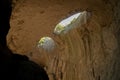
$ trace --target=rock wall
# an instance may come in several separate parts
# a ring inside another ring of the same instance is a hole
[[[11,50],[18,53],[27,55],[29,58],[39,64],[41,64],[46,67],[45,68],[48,73],[50,80],[119,80],[120,78],[119,73],[120,75],[120,59],[119,61],[120,53],[119,49],[120,39],[119,37],[120,29],[119,23],[120,19],[120,9],[119,11],[120,5],[120,1],[118,0],[73,0],[75,1],[69,0],[40,0],[42,1],[36,0],[16,0],[15,2],[14,0],[14,5],[13,12],[11,18],[11,28],[8,35],[7,40],[8,45]],[[66,35],[62,35],[58,36],[54,35],[53,32],[55,26],[58,22],[74,13],[75,13],[79,11],[84,11],[82,10],[86,10],[91,12],[91,17],[85,25],[79,27],[79,28],[72,30],[68,33]],[[39,51],[36,47],[36,45],[39,40],[39,39],[44,36],[49,36],[53,38],[56,42],[57,45],[55,50],[52,52],[47,53],[45,52]]]

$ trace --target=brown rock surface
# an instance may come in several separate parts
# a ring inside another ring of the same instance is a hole
[[[119,36],[120,31],[119,30],[120,12],[119,7],[120,9],[120,1],[118,0],[17,0],[14,2],[14,6],[11,18],[11,28],[8,35],[7,40],[8,45],[11,50],[18,53],[24,54],[30,57],[30,59],[34,61],[47,67],[46,69],[49,75],[50,79],[51,80],[119,80],[120,78],[119,73],[120,75],[120,63],[119,56],[120,58],[119,49],[119,45],[120,41]],[[68,34],[64,35],[57,36],[53,34],[54,27],[55,27],[58,22],[74,13],[80,11],[84,11],[82,10],[87,10],[91,12],[92,15],[88,22],[85,25],[81,26],[77,29],[72,30]],[[57,46],[55,50],[52,52],[47,53],[45,52],[39,51],[36,47],[37,43],[42,36],[49,36],[53,38],[56,42]],[[48,56],[50,57],[48,60]]]

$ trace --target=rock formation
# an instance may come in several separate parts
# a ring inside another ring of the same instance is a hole
[[[17,0],[15,1],[14,2],[14,6],[11,18],[11,28],[8,35],[7,40],[8,45],[10,49],[14,52],[20,53],[26,55],[32,60],[39,64],[42,64],[46,69],[50,78],[50,80],[120,80],[120,59],[119,61],[120,55],[119,47],[120,43],[120,25],[119,27],[120,21],[120,1],[118,0]],[[91,12],[91,17],[85,25],[83,25],[76,29],[71,30],[70,32],[64,35],[57,36],[53,34],[53,31],[56,24],[63,19],[71,15],[80,11],[84,11],[85,10]],[[57,45],[55,50],[54,51],[49,53],[43,52],[39,52],[36,47],[36,45],[39,40],[39,39],[44,36],[49,36],[53,38],[55,40]],[[48,54],[50,56],[50,60],[47,59],[45,54]]]

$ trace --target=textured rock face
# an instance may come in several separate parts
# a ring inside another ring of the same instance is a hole
[[[24,54],[28,56],[33,60],[39,64],[42,64],[47,67],[46,69],[49,75],[50,79],[51,80],[119,80],[120,78],[120,68],[119,70],[120,64],[120,59],[119,61],[120,53],[119,49],[120,41],[120,35],[119,37],[120,31],[119,27],[120,28],[119,24],[120,20],[120,1],[118,0],[70,0],[40,0],[42,1],[36,0],[17,0],[19,1],[15,1],[15,3],[11,19],[11,28],[8,35],[8,40],[7,40],[9,48],[13,51],[19,53]],[[83,10],[87,10],[91,12],[91,17],[88,21],[87,24],[83,25],[76,29],[71,30],[70,32],[65,35],[63,35],[57,36],[53,34],[53,31],[56,24],[63,19],[72,14]],[[57,45],[55,50],[54,51],[49,53],[43,52],[38,51],[34,46],[36,46],[38,40],[44,36],[49,36],[53,38],[56,42]],[[49,59],[48,61],[48,57],[49,55]]]

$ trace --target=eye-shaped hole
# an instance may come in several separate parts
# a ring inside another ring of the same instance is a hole
[[[88,18],[89,18],[90,14],[89,12],[85,11],[81,12],[79,12],[75,14],[74,14],[67,18],[62,20],[63,21],[61,21],[55,26],[54,33],[58,35],[64,33],[66,33],[70,30],[74,28],[76,28],[80,26],[81,26],[81,25],[86,23]]]
[[[44,49],[45,51],[49,51],[48,52],[53,50],[55,46],[55,43],[53,39],[49,37],[42,37],[39,41],[37,47],[38,45],[38,48]]]

